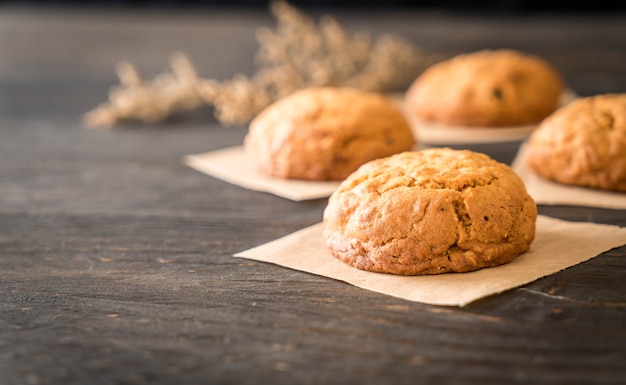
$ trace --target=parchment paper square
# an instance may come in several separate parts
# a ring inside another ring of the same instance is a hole
[[[626,194],[622,193],[597,190],[574,186],[570,186],[549,181],[539,176],[527,166],[528,146],[526,142],[521,145],[511,168],[520,176],[524,183],[528,192],[537,204],[559,204],[580,206],[599,207],[615,209],[626,209]]]
[[[467,273],[457,273],[423,276],[400,276],[362,271],[347,265],[333,257],[325,245],[322,233],[323,227],[321,223],[314,225],[260,246],[235,254],[235,256],[266,262],[343,281],[362,288],[412,301],[436,305],[463,306],[481,298],[499,293],[528,283],[590,259],[608,250],[626,244],[626,229],[616,226],[579,222],[569,222],[539,215],[537,222],[536,237],[529,251],[523,254],[508,264]]]
[[[465,144],[488,143],[510,142],[521,141],[525,139],[535,130],[539,123],[504,127],[484,127],[474,126],[470,127],[458,126],[453,126],[424,121],[419,119],[409,112],[408,107],[405,102],[405,93],[388,94],[388,96],[403,112],[413,131],[421,144],[425,146],[432,145],[452,145]],[[566,89],[560,96],[559,101],[559,106],[563,106],[571,102],[577,98],[577,94],[570,89]]]
[[[236,146],[205,153],[188,155],[183,158],[185,164],[199,171],[238,186],[252,190],[265,192],[296,201],[301,201],[329,197],[339,185],[340,181],[316,181],[290,180],[279,178],[275,178],[263,175],[256,170],[255,163],[244,150],[242,146]]]

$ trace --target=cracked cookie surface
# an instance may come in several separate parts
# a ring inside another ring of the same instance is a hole
[[[305,89],[295,92],[271,105],[262,112],[251,122],[249,132],[244,141],[244,148],[255,160],[260,171],[268,175],[289,179],[320,180],[339,180],[343,179],[365,162],[411,149],[415,142],[411,129],[401,111],[390,101],[381,95],[348,88],[321,87]]]
[[[438,274],[452,272],[466,272],[507,263],[528,249],[534,238],[537,213],[536,205],[526,191],[522,181],[507,165],[497,162],[486,155],[470,151],[440,148],[397,154],[389,157],[368,162],[347,178],[330,198],[324,213],[324,234],[327,245],[335,257],[352,266],[364,270],[405,275]]]
[[[407,92],[406,101],[408,111],[420,119],[441,124],[465,127],[478,126],[492,127],[521,125],[539,122],[557,108],[564,87],[562,78],[553,67],[541,58],[511,50],[485,50],[472,53],[459,55],[430,67],[415,80]]]
[[[626,94],[607,94],[579,99],[560,109],[542,122],[529,139],[527,160],[530,167],[537,173],[547,179],[566,184],[622,192],[626,192]]]

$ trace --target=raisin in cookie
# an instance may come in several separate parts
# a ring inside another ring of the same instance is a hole
[[[534,238],[537,213],[536,205],[526,191],[522,181],[508,166],[477,152],[440,148],[413,152],[407,152],[368,162],[345,180],[331,197],[324,213],[324,234],[327,245],[335,257],[356,268],[376,272],[406,275],[437,274],[452,272],[465,272],[509,262],[528,249]]]
[[[557,108],[560,96],[564,89],[563,82],[558,72],[550,65],[539,57],[508,50],[484,51],[459,55],[430,67],[413,82],[406,95],[406,109],[418,119],[446,125],[468,127],[475,126],[494,127],[511,126],[537,123],[550,114]]]
[[[415,141],[410,127],[400,110],[391,102],[381,95],[348,88],[321,87],[300,90],[272,104],[259,114],[250,124],[249,132],[244,141],[244,147],[257,163],[260,171],[271,176],[289,179],[320,180],[339,180],[343,179],[365,162],[411,149]]]
[[[537,173],[547,179],[566,184],[622,192],[626,192],[626,94],[608,94],[579,99],[560,109],[544,121],[531,136],[528,143],[528,164]]]

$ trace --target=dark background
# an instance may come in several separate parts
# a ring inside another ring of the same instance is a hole
[[[303,8],[338,8],[361,9],[384,8],[404,8],[441,10],[453,12],[474,13],[496,13],[517,14],[540,13],[603,13],[626,12],[626,2],[610,0],[590,1],[565,1],[514,0],[470,1],[455,0],[439,1],[379,0],[292,0],[290,4]],[[94,0],[0,0],[0,5],[74,6],[87,7],[123,7],[146,8],[187,8],[220,7],[231,8],[235,7],[258,8],[267,8],[268,1],[254,0],[115,0],[108,1]]]

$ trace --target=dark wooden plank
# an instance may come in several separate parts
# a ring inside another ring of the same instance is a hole
[[[107,88],[114,83],[113,68],[116,61],[127,58],[152,75],[165,68],[168,54],[178,48],[189,53],[203,75],[221,78],[253,70],[254,30],[273,21],[265,12],[221,11],[191,14],[169,13],[10,10],[0,13],[0,268],[0,384],[144,384],[199,383],[249,384],[266,383],[394,384],[413,383],[466,384],[618,384],[626,382],[625,289],[626,247],[617,248],[592,260],[524,286],[460,308],[422,305],[368,292],[337,281],[268,264],[232,258],[233,254],[320,221],[325,201],[296,202],[239,188],[196,172],[180,164],[182,155],[240,144],[247,128],[221,128],[206,110],[187,114],[155,126],[131,125],[112,131],[89,131],[79,125],[80,114],[104,100]],[[540,54],[559,66],[574,89],[582,95],[626,91],[626,20],[623,15],[584,17],[533,16],[504,18],[405,12],[349,12],[338,10],[336,16],[351,30],[401,33],[422,47],[447,55],[483,48],[511,47]],[[626,210],[541,206],[540,213],[568,220],[626,225]],[[510,163],[519,143],[468,146]]]
[[[378,383],[406,382],[417,379],[469,383],[498,383],[518,380],[608,383],[620,377],[626,339],[623,330],[625,293],[615,289],[622,285],[626,248],[610,252],[587,263],[522,288],[478,302],[463,309],[427,306],[367,292],[335,281],[266,264],[231,258],[231,253],[289,229],[271,222],[244,225],[216,219],[199,220],[188,218],[74,216],[13,214],[1,216],[2,236],[1,249],[3,336],[2,354],[5,371],[16,378],[27,378],[33,367],[40,383],[83,383],[96,374],[103,384],[112,378],[139,383],[169,383],[177,374],[199,381],[203,378],[252,384],[265,379],[279,383],[300,382],[356,383],[372,381]],[[233,239],[232,235],[245,230],[247,240]]]

